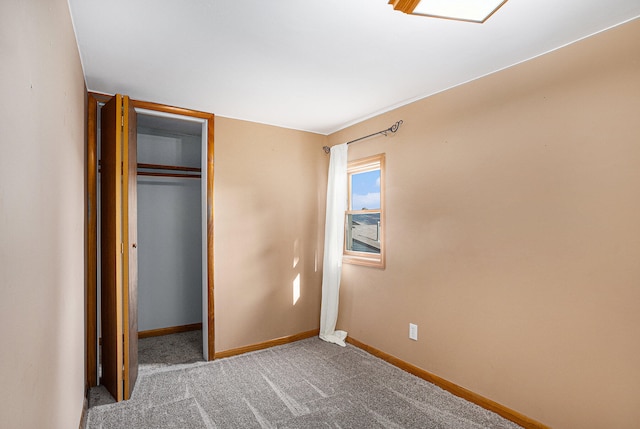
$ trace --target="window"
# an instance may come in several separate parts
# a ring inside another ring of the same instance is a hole
[[[385,154],[380,154],[371,157],[349,162],[347,171],[348,189],[348,207],[345,218],[345,241],[343,262],[384,268],[385,263],[384,242],[384,172]]]

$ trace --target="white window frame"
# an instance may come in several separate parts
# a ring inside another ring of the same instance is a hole
[[[345,232],[345,236],[343,248],[343,262],[347,263],[379,268],[385,269],[385,160],[385,153],[372,156],[352,161],[348,163],[347,170],[348,194],[348,204],[344,222]],[[347,250],[347,244],[351,233],[348,220],[349,215],[366,214],[369,213],[380,213],[380,222],[378,234],[380,249],[380,253],[360,252],[359,251]],[[376,170],[380,170],[380,209],[352,210],[352,175]]]

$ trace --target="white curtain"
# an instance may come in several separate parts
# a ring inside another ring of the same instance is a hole
[[[338,314],[339,289],[341,276],[344,232],[344,218],[347,207],[347,143],[331,147],[327,192],[323,270],[321,314],[320,321],[320,339],[343,346],[348,332],[335,330]]]

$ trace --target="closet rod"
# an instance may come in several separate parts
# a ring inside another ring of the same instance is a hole
[[[201,174],[188,174],[174,173],[152,172],[138,171],[137,174],[139,176],[147,176],[164,177],[187,178],[201,178]],[[97,171],[100,173],[100,169]]]
[[[201,178],[201,174],[187,174],[173,173],[151,172],[138,171],[137,174],[139,176],[145,176],[164,177],[187,178]]]
[[[138,168],[149,169],[156,169],[169,170],[180,171],[197,172],[201,172],[201,168],[195,167],[190,167],[176,166],[156,164],[138,163],[137,166]]]
[[[166,170],[180,171],[195,172],[201,172],[201,168],[196,167],[192,167],[176,166],[156,164],[138,163],[137,168],[147,169]],[[101,160],[98,161],[98,166],[101,167]],[[100,167],[98,171],[100,173]]]
[[[348,145],[377,135],[382,134],[386,137],[389,132],[396,133],[402,123],[403,125],[403,120],[399,120],[394,124],[390,127],[384,130],[379,131],[366,136],[361,137],[350,141],[346,143]],[[323,149],[326,154],[330,153],[330,146],[323,146]]]

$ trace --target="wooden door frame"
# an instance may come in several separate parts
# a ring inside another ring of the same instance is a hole
[[[85,296],[86,318],[85,324],[86,346],[86,364],[85,383],[87,388],[98,385],[97,368],[97,210],[97,119],[99,103],[103,103],[111,99],[111,95],[87,92],[87,175],[86,179],[87,187],[87,207],[85,211],[86,239],[85,281],[86,287]],[[206,198],[207,202],[206,217],[207,233],[207,336],[209,360],[213,360],[215,353],[214,280],[214,248],[213,244],[214,222],[214,114],[155,103],[130,99],[132,106],[136,108],[202,119],[207,120],[207,170],[206,174],[207,182]]]

